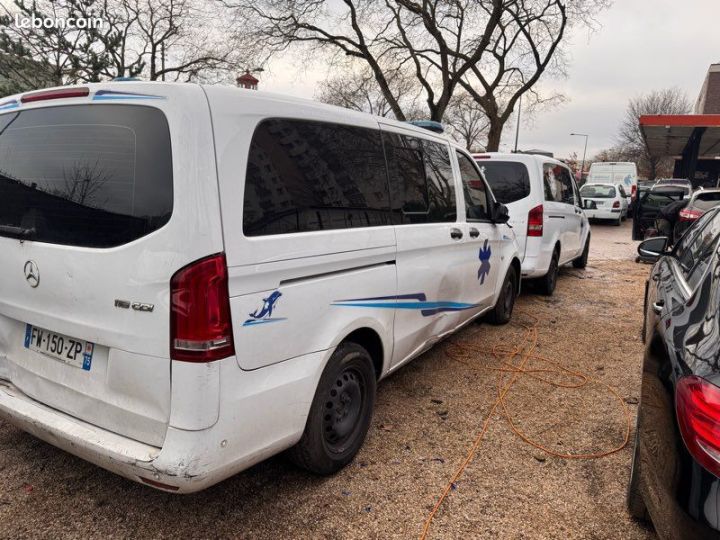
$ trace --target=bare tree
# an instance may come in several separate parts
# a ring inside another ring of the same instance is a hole
[[[81,11],[96,17],[95,0],[68,0],[64,1],[42,0],[33,0],[30,4],[23,0],[14,0],[13,4],[0,4],[0,51],[3,59],[0,63],[0,75],[17,82],[19,86],[34,88],[40,83],[58,84],[97,81],[108,60],[105,52],[97,49],[87,31],[60,25],[47,27],[43,25],[38,28],[15,25],[15,15],[25,18],[54,19],[64,19],[75,18]],[[27,69],[28,65],[37,67],[43,75],[39,80]]]
[[[321,82],[316,97],[319,101],[379,116],[394,117],[393,109],[384,94],[379,90],[372,72],[367,66],[351,61],[333,71],[339,73]],[[420,94],[414,78],[405,76],[403,72],[399,70],[393,73],[388,71],[387,77],[393,96],[402,106],[406,119],[412,119],[421,118],[423,113],[417,102]]]
[[[232,7],[247,33],[267,50],[284,51],[294,45],[304,46],[315,53],[339,53],[363,61],[372,73],[376,83],[396,118],[403,120],[408,117],[403,105],[394,92],[387,73],[399,70],[414,78],[421,91],[430,119],[441,122],[452,98],[461,87],[479,103],[490,120],[488,149],[498,149],[503,126],[511,114],[519,97],[532,88],[546,71],[562,71],[565,60],[559,49],[569,21],[588,25],[597,11],[607,6],[608,0],[456,0],[341,0],[334,2],[323,0],[219,0]]]
[[[673,161],[668,156],[652,154],[646,144],[640,132],[639,119],[640,115],[685,114],[691,111],[691,104],[686,94],[677,87],[655,91],[630,99],[617,136],[617,142],[618,146],[615,151],[636,162],[641,173],[651,180],[656,178],[659,174],[668,175]]]
[[[452,98],[445,116],[445,122],[451,135],[465,146],[467,150],[476,152],[483,151],[490,123],[482,107],[468,93],[459,93]]]

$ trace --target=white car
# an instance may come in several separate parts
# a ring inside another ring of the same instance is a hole
[[[584,268],[587,263],[590,241],[590,229],[588,220],[581,206],[581,199],[573,176],[569,168],[560,161],[540,155],[520,154],[487,153],[474,155],[484,173],[498,201],[506,205],[510,213],[510,223],[516,233],[522,260],[522,277],[536,279],[545,294],[552,294],[556,285],[559,266],[571,262],[578,268]]]
[[[350,462],[363,442],[371,420],[377,382],[450,333],[482,315],[499,324],[508,322],[519,287],[520,257],[506,208],[496,202],[471,156],[439,134],[410,125],[305,100],[234,88],[188,84],[117,82],[46,90],[0,99],[0,417],[65,450],[130,479],[168,492],[198,491],[289,447],[296,462],[315,473],[330,474]]]
[[[618,183],[614,184],[604,183],[586,183],[580,190],[580,194],[583,200],[583,205],[586,216],[590,219],[612,220],[616,226],[620,226],[622,221],[625,220],[628,214],[628,206],[627,197],[622,184]]]

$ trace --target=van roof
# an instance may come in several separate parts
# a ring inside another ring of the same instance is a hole
[[[568,166],[567,164],[557,159],[538,154],[491,152],[472,153],[474,158],[481,159],[503,160],[530,163],[535,162],[550,163]]]
[[[49,92],[62,89],[87,87],[90,91],[91,98],[100,90],[122,92],[130,92],[141,87],[143,92],[155,91],[161,94],[171,93],[173,89],[192,87],[198,87],[216,92],[235,94],[243,99],[254,101],[268,101],[312,107],[316,110],[324,110],[347,122],[352,122],[353,118],[367,122],[367,118],[373,118],[384,125],[396,127],[408,131],[445,140],[458,149],[462,147],[445,134],[440,134],[402,121],[361,112],[304,98],[283,94],[258,90],[250,90],[228,85],[211,85],[195,83],[150,81],[112,81],[62,86],[29,91],[0,99],[0,105],[16,102],[20,106],[22,97],[28,94],[39,92]],[[52,101],[40,101],[26,104],[22,104],[22,109],[37,106],[47,106],[65,104],[65,100],[54,100]]]

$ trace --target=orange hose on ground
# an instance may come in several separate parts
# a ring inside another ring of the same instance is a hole
[[[538,318],[526,313],[522,314],[533,322],[530,325],[519,323],[525,330],[524,335],[519,345],[511,349],[497,344],[490,350],[465,346],[456,342],[451,342],[447,353],[450,358],[471,368],[500,372],[497,383],[498,396],[484,420],[482,428],[472,443],[463,461],[451,477],[429,515],[425,520],[420,539],[426,539],[433,520],[443,503],[450,493],[454,484],[458,480],[474,457],[488,429],[493,415],[499,406],[513,433],[526,443],[553,456],[566,459],[595,459],[611,455],[625,448],[629,441],[632,422],[630,411],[622,397],[617,391],[607,384],[579,371],[569,369],[557,362],[534,353],[538,343]],[[621,444],[605,451],[580,453],[561,453],[547,447],[531,438],[517,427],[505,401],[506,396],[521,375],[525,375],[552,386],[572,389],[584,387],[591,382],[605,387],[619,402],[623,409],[626,421],[624,440]],[[471,356],[476,357],[477,353],[489,353],[496,359],[502,358],[500,367],[473,366],[467,361]],[[579,383],[567,384],[550,380],[539,374],[552,373],[565,375],[578,379]],[[531,360],[543,362],[554,367],[551,369],[525,369],[526,364]],[[502,385],[504,373],[511,373],[512,377],[506,384]],[[520,364],[515,365],[511,362],[516,356],[520,356]],[[453,347],[462,352],[453,351]]]

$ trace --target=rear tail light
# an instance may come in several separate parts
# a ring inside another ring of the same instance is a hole
[[[703,211],[695,210],[684,209],[679,212],[679,221],[694,221],[703,215]]]
[[[542,204],[533,208],[529,211],[528,216],[527,236],[532,237],[543,237],[543,206]]]
[[[631,188],[631,197],[635,197],[636,195],[637,189],[637,185],[632,185]]]
[[[21,96],[21,102],[25,103],[48,100],[70,98],[81,97],[85,97],[89,95],[89,87],[73,87],[69,88],[65,88],[35,92]]]
[[[234,349],[228,287],[228,272],[224,252],[197,261],[179,270],[171,279],[171,339],[170,350],[172,359],[193,362],[210,362],[234,355]]]
[[[616,200],[617,201],[614,201],[612,209],[613,208],[620,208],[620,201]]]
[[[681,434],[686,447],[695,460],[714,475],[720,477],[720,388],[700,377],[692,375],[684,377],[679,380],[676,387],[676,411]]]

